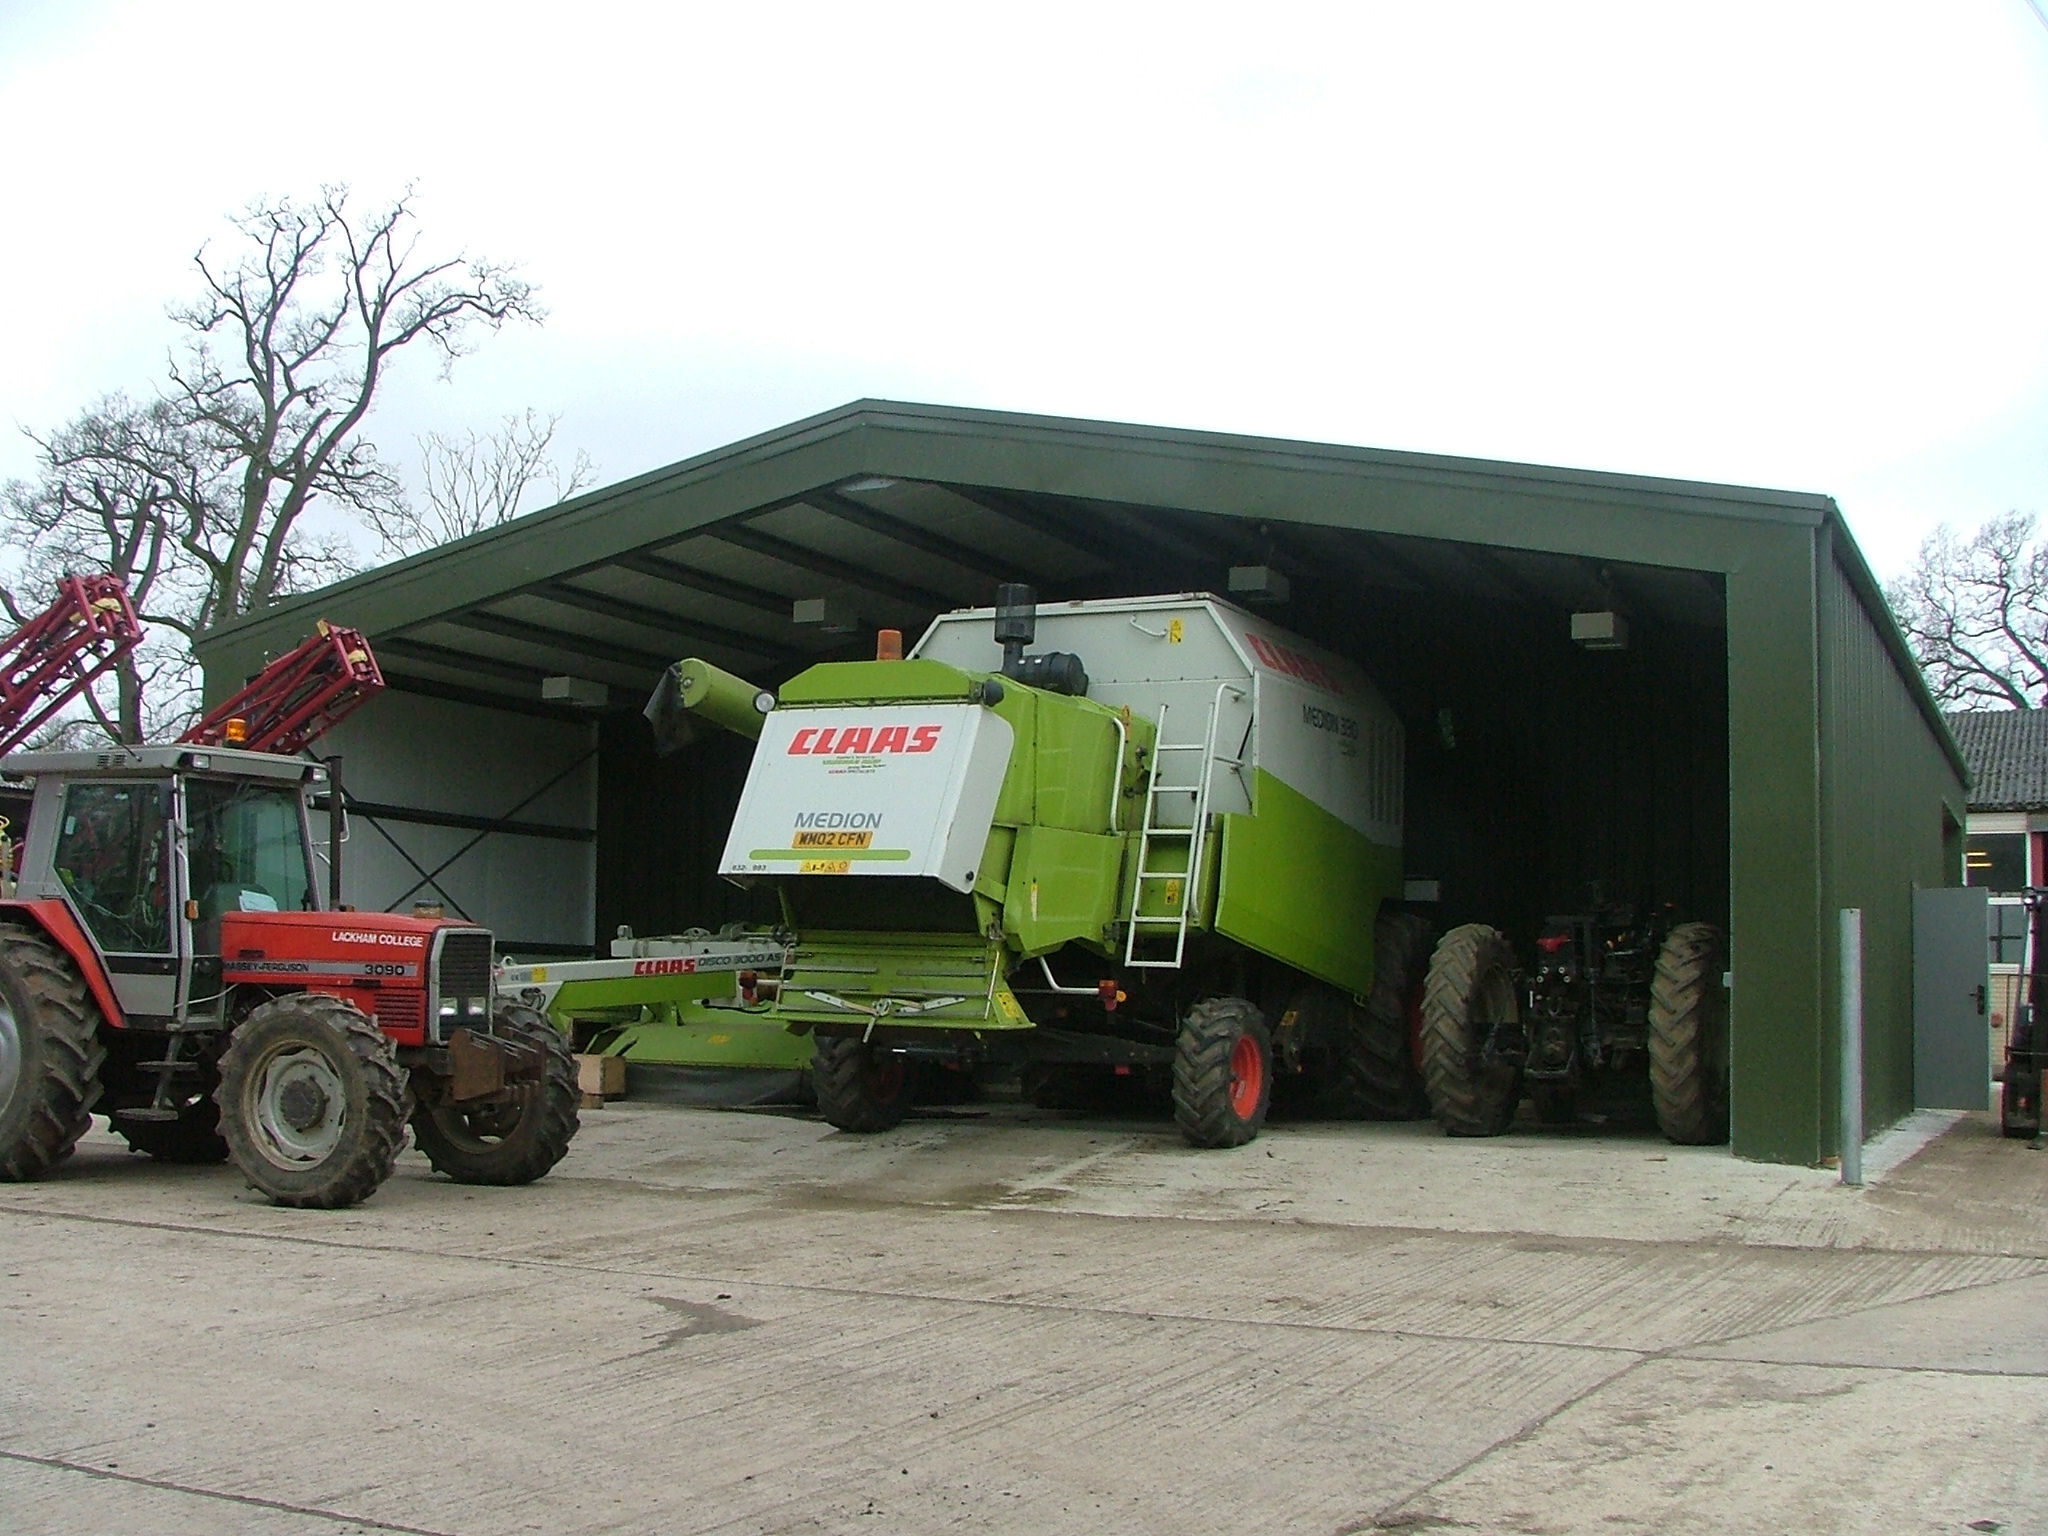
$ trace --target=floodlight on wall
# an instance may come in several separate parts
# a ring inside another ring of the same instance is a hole
[[[1577,612],[1571,614],[1570,633],[1573,642],[1588,650],[1597,651],[1616,651],[1626,649],[1628,644],[1628,626],[1623,616],[1614,610]]]
[[[824,598],[795,599],[792,606],[792,622],[798,625],[817,626],[826,634],[845,634],[854,632],[859,626],[859,615],[839,600]]]
[[[565,703],[577,708],[602,709],[608,704],[609,690],[605,683],[564,675],[544,677],[541,684],[541,699],[548,702]]]
[[[1288,579],[1283,573],[1264,565],[1230,567],[1227,587],[1231,595],[1249,603],[1266,604],[1283,604],[1289,601],[1291,591]]]

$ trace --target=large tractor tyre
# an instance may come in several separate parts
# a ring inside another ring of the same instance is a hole
[[[210,1165],[226,1162],[230,1154],[225,1137],[221,1134],[219,1106],[210,1095],[202,1095],[180,1108],[173,1120],[142,1120],[120,1111],[111,1116],[112,1128],[127,1141],[132,1150],[169,1164]]]
[[[1346,1003],[1320,1096],[1325,1111],[1338,1119],[1413,1120],[1428,1116],[1431,1106],[1415,1056],[1413,1025],[1416,1006],[1434,935],[1426,919],[1406,912],[1385,912],[1375,924],[1374,979],[1364,1004]]]
[[[859,1134],[889,1130],[902,1122],[910,1107],[909,1074],[905,1057],[901,1053],[882,1051],[854,1037],[818,1035],[811,1071],[819,1111],[837,1129]]]
[[[106,1054],[98,1035],[100,1016],[77,969],[68,956],[38,931],[0,926],[0,1177],[13,1182],[39,1177],[67,1157],[90,1124],[90,1110],[102,1092],[98,1072]]]
[[[1656,963],[1648,1020],[1651,1097],[1657,1121],[1666,1138],[1675,1144],[1710,1145],[1728,1139],[1727,998],[1722,984],[1726,963],[1725,941],[1719,930],[1702,922],[1676,925],[1667,936]]]
[[[1452,1136],[1492,1136],[1506,1132],[1513,1119],[1522,1088],[1519,1068],[1486,1057],[1485,1044],[1495,1025],[1512,1022],[1519,1016],[1513,957],[1506,939],[1489,925],[1469,924],[1451,930],[1435,948],[1424,987],[1421,1035],[1422,1071],[1434,1116]]]
[[[419,1103],[411,1122],[416,1144],[435,1170],[460,1183],[499,1186],[522,1185],[537,1181],[562,1159],[579,1128],[579,1093],[576,1065],[565,1037],[537,1010],[525,1004],[501,1003],[493,1015],[492,1034],[533,1049],[539,1056],[538,1072],[513,1078],[509,1102],[472,1105]]]
[[[403,1143],[408,1111],[407,1079],[389,1039],[359,1010],[335,997],[307,993],[276,998],[254,1009],[234,1032],[220,1062],[219,1121],[235,1163],[251,1185],[279,1205],[324,1209],[350,1207],[371,1195],[390,1174]]]
[[[1205,1000],[1190,1009],[1179,1030],[1173,1067],[1172,1098],[1176,1122],[1190,1145],[1202,1148],[1237,1147],[1253,1140],[1266,1119],[1273,1082],[1273,1062],[1270,1038],[1258,1009],[1242,998],[1228,997]]]

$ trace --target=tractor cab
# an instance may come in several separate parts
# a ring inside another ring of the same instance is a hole
[[[237,928],[262,915],[320,910],[322,903],[308,812],[309,793],[327,780],[323,766],[298,759],[231,749],[160,745],[108,751],[15,754],[4,761],[7,772],[35,783],[13,896],[25,902],[59,902],[98,955],[124,1024],[188,1029],[219,1024],[225,1005],[222,934],[231,915]]]

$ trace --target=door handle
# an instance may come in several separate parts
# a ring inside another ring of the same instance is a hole
[[[1979,984],[1973,989],[1971,994],[1975,999],[1977,1011],[1980,1017],[1986,1017],[1988,1010],[1988,984]]]

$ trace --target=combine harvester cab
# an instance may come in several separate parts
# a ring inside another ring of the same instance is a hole
[[[845,1130],[880,1130],[902,1118],[910,1058],[1020,1062],[1035,1096],[1059,1100],[1107,1073],[1171,1076],[1177,1122],[1195,1145],[1238,1145],[1257,1134],[1277,1076],[1302,1079],[1328,1111],[1406,1116],[1424,1109],[1407,1022],[1429,935],[1399,908],[1402,740],[1398,719],[1354,665],[1205,594],[1069,603],[1037,611],[1026,589],[1005,588],[1000,607],[942,615],[906,660],[820,664],[792,679],[767,717],[720,868],[729,878],[779,882],[797,935],[772,1008],[784,1026],[815,1037],[814,1085],[824,1114]],[[1025,654],[1038,637],[1057,649]]]

